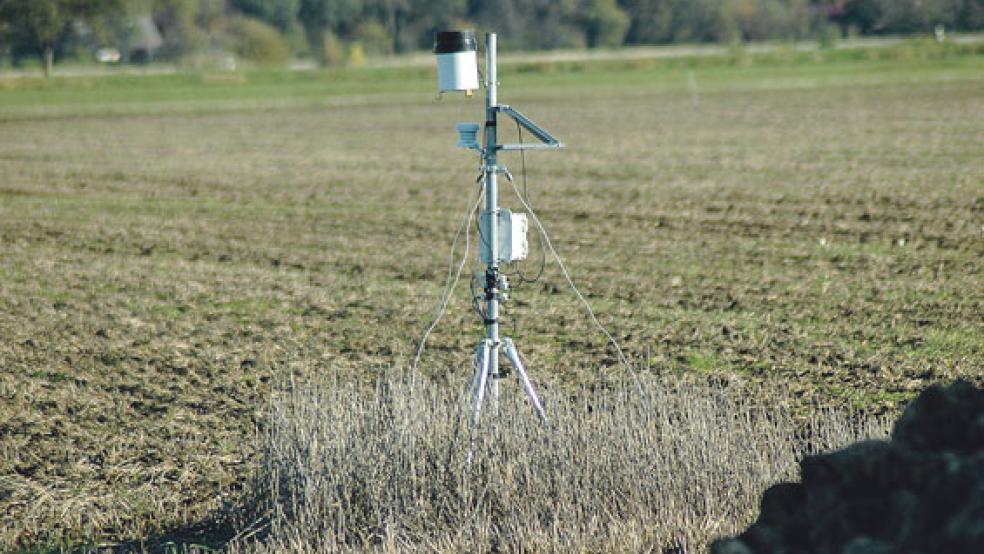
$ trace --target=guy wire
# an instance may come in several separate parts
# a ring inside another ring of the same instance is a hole
[[[538,231],[537,238],[540,248],[540,265],[535,276],[531,278],[527,277],[518,265],[515,273],[519,278],[518,286],[527,283],[537,283],[545,271],[546,259],[546,253],[543,247],[543,238]],[[527,204],[532,205],[531,199],[529,199],[527,169],[525,155],[525,150],[520,148],[521,164],[521,171],[523,186],[523,194]],[[518,136],[518,140],[520,145],[524,144],[522,128],[517,120],[516,124]]]
[[[484,234],[481,225],[480,219],[476,217],[474,224],[481,243],[486,249],[490,249],[490,243]],[[480,184],[480,193],[484,191],[486,185],[484,168],[475,181]]]
[[[515,183],[510,183],[520,201],[528,211],[538,228],[547,247],[556,261],[567,282],[585,308],[593,323],[608,339],[615,349],[621,363],[631,374],[641,395],[645,398],[645,392],[641,382],[636,372],[629,362],[617,340],[613,336],[598,319],[589,303],[576,286],[565,265],[552,243],[545,228],[529,203],[524,199]]]
[[[428,338],[431,333],[445,314],[455,287],[456,287],[468,258],[470,247],[470,227],[472,220],[480,205],[485,184],[482,179],[476,201],[468,210],[462,224],[457,230],[451,244],[449,268],[445,288],[436,315],[421,337],[411,369],[415,372],[418,368],[420,360]],[[465,250],[455,272],[455,250],[463,229],[465,234]]]

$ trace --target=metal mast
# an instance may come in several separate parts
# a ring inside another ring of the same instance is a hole
[[[485,323],[488,354],[487,374],[492,378],[492,390],[494,400],[498,395],[498,380],[499,376],[498,357],[500,343],[499,330],[499,241],[497,163],[497,38],[495,33],[488,33],[486,37],[486,108],[484,157],[484,171],[486,210],[489,219],[487,245],[490,254],[485,276],[485,297],[487,306]],[[479,408],[476,412],[476,422]]]
[[[484,317],[485,336],[476,348],[472,392],[474,400],[473,428],[477,428],[486,392],[490,389],[494,405],[497,409],[499,381],[505,374],[500,370],[499,355],[504,354],[508,359],[538,415],[546,422],[546,415],[513,341],[500,335],[499,317],[501,304],[506,298],[508,283],[500,268],[503,263],[509,263],[526,257],[525,235],[526,231],[525,217],[499,207],[498,175],[501,171],[509,177],[508,170],[498,165],[498,151],[512,151],[539,148],[559,148],[563,146],[556,138],[510,106],[497,103],[497,42],[495,33],[487,33],[486,38],[486,66],[485,85],[486,91],[484,145],[479,145],[477,140],[478,124],[460,122],[457,126],[460,135],[458,146],[477,150],[481,154],[485,201],[485,209],[482,213],[479,226],[482,231],[480,259],[485,262],[483,298],[485,304]],[[469,80],[477,69],[468,63],[468,54],[476,48],[472,31],[449,31],[436,34],[435,51],[439,56],[439,84],[441,91],[471,91]],[[499,112],[508,115],[540,141],[540,143],[498,144],[497,123]],[[520,239],[520,247],[516,247],[515,239]]]

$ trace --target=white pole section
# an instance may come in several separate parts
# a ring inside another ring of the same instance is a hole
[[[499,290],[499,248],[497,170],[497,94],[496,33],[488,33],[486,37],[486,110],[484,159],[486,191],[486,209],[489,219],[488,233],[487,237],[490,259],[487,265],[485,289],[487,306],[486,324],[487,336],[491,343],[488,368],[493,381],[493,400],[497,394],[498,358],[500,344],[499,329]]]

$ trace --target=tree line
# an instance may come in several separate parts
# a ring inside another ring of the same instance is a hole
[[[151,58],[178,59],[196,52],[222,50],[262,62],[279,63],[292,56],[310,56],[325,64],[343,64],[368,55],[382,55],[429,48],[433,30],[467,27],[497,31],[504,46],[511,49],[604,48],[626,45],[769,40],[805,40],[825,34],[875,34],[929,32],[938,24],[957,31],[984,30],[984,0],[0,0],[0,57],[15,61],[28,56],[38,56],[48,68],[56,56],[69,57],[100,45],[139,44],[148,32],[157,33]]]

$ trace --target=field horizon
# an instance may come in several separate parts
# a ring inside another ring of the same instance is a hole
[[[407,368],[444,287],[451,236],[476,196],[477,159],[455,147],[454,123],[481,119],[481,99],[435,95],[432,69],[390,67],[320,71],[183,72],[172,74],[0,79],[0,514],[0,551],[41,552],[113,546],[119,550],[215,547],[238,531],[228,518],[247,501],[263,462],[265,437],[286,383],[318,391],[345,376],[372,390],[385,374]],[[761,391],[764,401],[802,426],[828,410],[859,421],[891,416],[927,385],[963,378],[984,383],[984,163],[984,52],[976,45],[940,47],[922,40],[870,50],[741,52],[701,59],[640,59],[515,63],[502,68],[500,98],[542,123],[567,144],[566,151],[526,155],[504,157],[519,190],[502,184],[503,205],[521,210],[517,193],[529,198],[584,294],[642,376],[660,383]],[[616,388],[629,377],[550,263],[539,279],[514,289],[504,323],[554,400]],[[459,391],[482,327],[469,307],[468,278],[475,265],[474,233],[468,269],[424,355],[420,370],[432,386]],[[520,267],[528,277],[538,273],[541,248],[531,234],[532,256]]]

